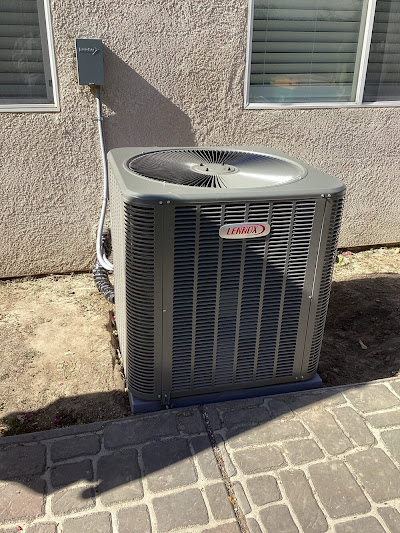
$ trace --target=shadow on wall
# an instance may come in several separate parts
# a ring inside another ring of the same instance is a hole
[[[103,102],[108,108],[109,115],[105,120],[105,133],[107,150],[125,146],[193,146],[196,142],[189,117],[167,98],[160,93],[125,62],[106,46],[104,50],[105,74],[106,82],[102,92]]]

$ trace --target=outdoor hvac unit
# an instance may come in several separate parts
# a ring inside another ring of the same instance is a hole
[[[166,406],[269,393],[276,384],[308,382],[311,386],[317,369],[327,309],[345,188],[341,182],[276,150],[263,148],[120,148],[109,152],[112,236],[115,271],[115,299],[117,328],[133,411],[147,411]]]

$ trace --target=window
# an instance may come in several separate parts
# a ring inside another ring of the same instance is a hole
[[[400,105],[400,34],[398,30],[400,21],[400,0],[250,0],[248,65],[245,95],[245,105],[252,108],[353,106],[368,105]]]
[[[54,55],[50,22],[49,0],[0,0],[0,111],[55,111],[59,109]]]

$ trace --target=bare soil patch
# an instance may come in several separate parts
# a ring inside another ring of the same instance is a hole
[[[130,412],[120,367],[116,359],[110,317],[112,306],[96,291],[91,274],[81,274],[6,281],[0,283],[0,436],[16,434],[128,416]],[[400,372],[400,248],[382,248],[360,252],[353,255],[341,254],[335,268],[334,279],[319,368],[324,387],[366,381],[393,376]]]
[[[331,386],[356,383],[399,375],[400,362],[400,248],[381,248],[368,250],[351,255],[347,251],[339,255],[335,268],[330,301],[318,371],[323,381],[323,386]]]
[[[126,416],[130,411],[119,366],[115,359],[115,351],[111,344],[112,337],[109,316],[112,306],[96,291],[91,274],[80,274],[0,282],[0,435],[15,434]]]

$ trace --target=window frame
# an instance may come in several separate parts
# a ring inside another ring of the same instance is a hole
[[[40,27],[41,31],[44,24],[45,36],[41,32],[42,40],[42,48],[43,52],[48,52],[44,58],[44,64],[45,72],[49,72],[51,78],[54,103],[20,103],[4,104],[0,103],[0,112],[22,113],[23,112],[60,112],[60,106],[57,74],[52,25],[50,6],[50,0],[38,0],[38,14]]]
[[[291,109],[296,108],[300,109],[315,108],[349,108],[372,107],[400,107],[400,101],[364,102],[362,100],[364,94],[364,90],[369,56],[376,5],[376,0],[368,0],[363,43],[361,53],[360,62],[355,101],[351,102],[323,102],[269,103],[250,103],[249,99],[250,91],[251,62],[254,10],[254,6],[255,0],[249,0],[248,9],[247,40],[246,61],[244,95],[244,109]]]

